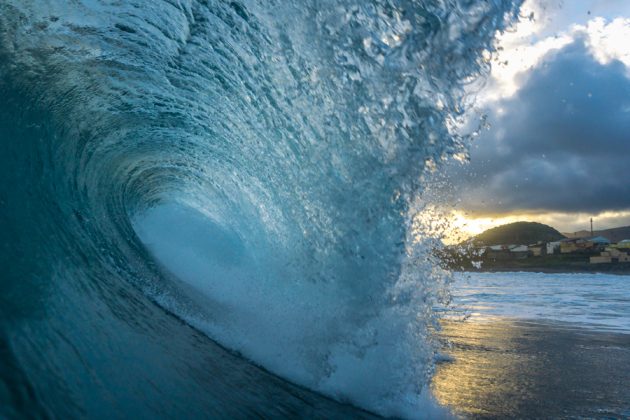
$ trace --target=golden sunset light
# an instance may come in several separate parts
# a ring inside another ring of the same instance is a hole
[[[495,227],[520,221],[535,222],[543,223],[554,227],[562,232],[569,233],[590,229],[590,219],[593,218],[595,230],[604,229],[616,226],[620,223],[630,224],[630,211],[608,211],[596,214],[580,213],[563,213],[559,212],[553,213],[515,213],[491,215],[476,215],[472,212],[452,211],[450,216],[449,227],[444,234],[444,242],[448,245],[453,245]]]

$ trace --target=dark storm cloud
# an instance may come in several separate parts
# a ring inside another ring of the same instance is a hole
[[[490,114],[492,129],[482,135],[471,152],[471,165],[454,175],[464,209],[490,213],[530,210],[573,212],[578,211],[590,212],[630,209],[630,83],[625,66],[617,60],[603,66],[594,59],[580,39],[566,47],[546,57],[542,64],[528,73],[518,93],[513,97],[498,104]]]

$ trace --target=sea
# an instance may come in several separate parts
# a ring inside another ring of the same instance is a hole
[[[630,276],[593,273],[553,273],[513,272],[499,273],[476,272],[472,273],[457,273],[452,288],[454,307],[462,310],[457,315],[477,321],[489,321],[496,318],[504,318],[534,321],[550,321],[572,327],[597,331],[630,334]]]
[[[474,94],[488,75],[496,36],[519,19],[520,0],[419,0],[0,0],[0,419],[150,418],[160,419],[323,418],[543,418],[630,418],[629,290],[625,276],[510,273],[456,275],[455,281],[435,260],[436,233],[417,222],[433,203],[424,194],[448,159],[464,160],[473,133],[461,133],[463,126],[483,126],[483,118],[468,114]]]
[[[431,387],[436,400],[450,408],[453,415],[463,418],[558,418],[581,419],[588,418],[617,419],[630,418],[630,294],[630,276],[602,274],[506,272],[502,273],[456,273],[453,285],[453,312],[443,318],[441,334],[443,339],[442,352]]]

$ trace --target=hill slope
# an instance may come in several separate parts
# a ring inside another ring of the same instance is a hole
[[[521,244],[527,245],[536,243],[542,241],[555,241],[565,238],[562,234],[555,229],[547,225],[535,222],[516,222],[489,229],[473,238],[472,241],[475,245],[480,245]]]
[[[595,236],[601,236],[605,237],[615,243],[625,239],[630,239],[630,226],[624,226],[626,227],[621,227],[602,230],[596,230],[593,232]],[[573,238],[590,237],[591,235],[589,231],[584,230],[572,233],[563,233],[566,237]]]

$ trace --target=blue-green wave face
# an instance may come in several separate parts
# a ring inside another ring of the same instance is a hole
[[[348,408],[335,400],[387,415],[415,416],[423,413],[422,392],[432,372],[434,305],[444,293],[444,278],[431,266],[423,237],[411,230],[415,201],[422,190],[422,173],[448,155],[461,152],[465,144],[453,132],[454,121],[464,112],[466,87],[486,72],[483,52],[491,49],[492,37],[514,17],[518,2],[454,0],[297,1],[131,0],[0,0],[0,416],[104,417],[119,416],[346,416]]]

